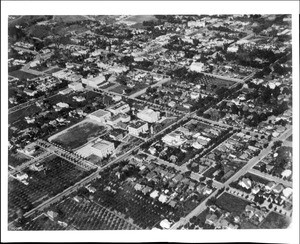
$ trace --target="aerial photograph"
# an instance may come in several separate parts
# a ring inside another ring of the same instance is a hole
[[[8,161],[7,230],[17,235],[16,231],[111,230],[189,230],[250,229],[288,229],[293,222],[293,125],[292,14],[223,14],[167,15],[8,15],[8,22],[8,66],[8,122],[5,126],[8,131]]]

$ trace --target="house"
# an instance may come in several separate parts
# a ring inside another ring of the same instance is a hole
[[[265,189],[269,191],[273,189],[274,186],[275,188],[276,183],[272,181],[270,183],[269,181],[265,187]]]
[[[167,201],[168,197],[166,195],[162,194],[161,194],[158,199],[160,202],[165,203]]]
[[[282,192],[284,188],[285,187],[281,184],[279,184],[272,189],[274,193],[278,194]]]
[[[164,229],[170,229],[172,223],[170,222],[166,219],[165,219],[160,222],[160,226]]]
[[[218,219],[217,215],[213,214],[209,214],[206,216],[206,220],[205,223],[211,225],[215,225],[217,223]]]
[[[89,185],[88,184],[85,188],[91,193],[95,193],[96,192],[96,188]]]
[[[156,190],[154,190],[150,195],[151,198],[155,199],[159,194],[160,193]]]
[[[52,211],[47,211],[47,216],[53,221],[57,218],[58,214],[58,213],[51,210]]]
[[[247,189],[251,188],[252,183],[250,179],[245,177],[244,177],[238,182],[238,186],[239,185]]]

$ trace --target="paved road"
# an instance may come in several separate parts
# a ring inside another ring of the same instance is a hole
[[[292,182],[281,179],[282,178],[275,177],[269,174],[263,173],[258,170],[252,168],[252,169],[249,170],[249,172],[256,175],[266,179],[270,181],[274,181],[274,182],[282,184],[288,187],[291,187],[292,189]]]
[[[40,139],[36,141],[36,144],[48,151],[55,154],[60,157],[86,170],[90,170],[96,168],[96,166],[90,162],[86,160],[82,157],[74,153],[67,151],[52,143],[50,143]]]
[[[279,140],[284,140],[290,136],[292,132],[292,129],[288,129],[290,130],[285,131],[280,137],[272,141],[266,149],[262,150],[260,154],[256,157],[253,158],[242,168],[233,176],[229,179],[223,184],[217,185],[217,190],[209,196],[206,200],[196,207],[193,211],[189,213],[186,217],[182,218],[171,227],[171,229],[177,229],[181,226],[186,224],[193,216],[197,216],[203,211],[206,209],[206,204],[207,200],[215,196],[218,190],[223,187],[228,187],[230,183],[235,181],[245,174],[256,164],[266,156],[272,151],[271,147],[272,147],[274,141]]]
[[[26,168],[32,164],[37,163],[43,160],[53,154],[50,153],[52,152],[47,152],[49,151],[45,152],[41,154],[37,157],[30,160],[24,163],[19,166],[15,167],[13,170],[9,171],[9,176],[11,176],[18,172],[19,172]]]

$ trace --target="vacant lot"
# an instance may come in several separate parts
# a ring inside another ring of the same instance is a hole
[[[37,77],[38,76],[28,73],[24,72],[20,70],[18,70],[16,71],[10,72],[9,75],[17,78],[20,80],[32,79]]]
[[[239,215],[243,212],[244,212],[246,205],[250,204],[249,203],[248,201],[242,199],[225,192],[217,199],[216,204],[216,205],[225,210],[235,215]]]
[[[103,133],[105,129],[105,127],[96,124],[91,122],[84,122],[82,123],[69,129],[65,132],[54,139],[52,141],[68,149],[74,149],[85,144],[86,143],[92,138],[97,136]]]
[[[288,227],[290,223],[290,219],[287,217],[274,212],[270,212],[260,227],[262,229],[284,229]]]

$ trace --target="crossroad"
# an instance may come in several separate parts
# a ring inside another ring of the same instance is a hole
[[[53,153],[62,158],[86,170],[96,169],[96,166],[90,162],[86,160],[82,157],[72,152],[70,152],[52,143],[40,139],[36,141],[36,143],[37,145],[52,153]]]
[[[228,187],[230,183],[235,181],[237,180],[243,175],[252,169],[254,165],[255,165],[265,157],[272,151],[272,147],[273,143],[270,143],[268,147],[266,149],[262,150],[260,154],[252,159],[234,175],[223,184],[215,185],[217,189],[207,198],[199,205],[192,211],[186,216],[182,218],[171,227],[172,230],[177,229],[182,226],[189,222],[189,221],[193,216],[197,216],[206,209],[206,202],[210,199],[216,196],[218,190],[224,187],[224,188]],[[289,137],[292,133],[292,129],[289,129],[286,131],[278,138],[275,140],[284,140]],[[278,181],[277,179],[276,182]]]

